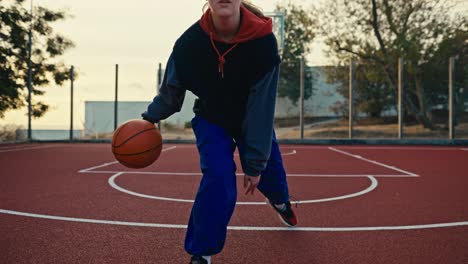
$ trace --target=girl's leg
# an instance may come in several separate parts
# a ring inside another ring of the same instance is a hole
[[[236,166],[232,156],[235,149],[235,145],[232,138],[220,127],[210,123],[197,115],[192,121],[192,125],[197,141],[197,145],[200,156],[200,164],[203,175],[192,209],[189,221],[186,235],[185,246],[186,251],[191,255],[208,256],[219,253],[222,249],[225,242],[227,230],[227,226],[234,210],[237,198],[236,179]]]
[[[278,144],[276,140],[276,136],[273,130],[273,135],[271,152],[270,157],[268,161],[267,166],[261,174],[260,182],[257,188],[268,198],[271,203],[276,204],[280,204],[289,201],[289,197],[288,186],[286,178],[286,173],[284,168],[282,159]]]

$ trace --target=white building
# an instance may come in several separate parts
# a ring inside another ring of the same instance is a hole
[[[322,67],[312,67],[311,69],[314,73],[315,77],[313,85],[315,90],[313,95],[309,99],[305,101],[305,111],[308,116],[332,117],[336,114],[329,109],[335,102],[339,101],[343,102],[344,98],[336,92],[336,85],[327,84],[325,74]],[[85,134],[90,135],[97,133],[105,133],[114,131],[114,101],[87,101],[85,104]],[[145,111],[150,101],[118,101],[118,121],[117,126],[131,119],[141,119],[141,113]],[[192,110],[194,102],[196,98],[191,92],[187,91],[181,111],[173,115],[164,121],[177,126],[183,126],[192,119],[194,115]],[[277,98],[275,117],[282,117],[297,116],[299,112],[299,106],[291,103],[290,99],[282,98]]]
[[[326,75],[324,71],[324,67],[309,67],[314,76],[313,87],[314,91],[313,95],[304,102],[304,110],[306,116],[325,117],[334,117],[337,115],[329,108],[337,102],[344,102],[345,98],[336,91],[337,84],[328,84],[326,81]],[[277,98],[275,116],[280,117],[299,116],[299,102],[295,105],[287,98]]]
[[[86,135],[92,135],[100,133],[108,133],[114,131],[114,101],[85,101],[85,125],[84,129]],[[117,126],[131,119],[141,119],[141,113],[147,110],[147,106],[152,102],[148,101],[118,101],[118,110],[117,114],[118,118]],[[195,98],[192,94],[188,92],[186,98],[183,109],[166,120],[166,122],[180,126],[182,126],[193,117],[192,108]]]

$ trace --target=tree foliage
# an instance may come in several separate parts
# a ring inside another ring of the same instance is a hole
[[[280,72],[280,77],[278,91],[278,96],[289,98],[293,103],[297,103],[300,96],[300,64],[301,58],[307,55],[310,51],[310,44],[315,36],[315,28],[316,22],[310,13],[302,6],[290,2],[288,3],[281,3],[276,6],[276,10],[285,13],[285,25],[284,48],[282,55],[282,62]],[[304,84],[304,95],[305,99],[309,98],[313,92],[312,83],[313,79],[313,75],[311,71],[305,69]],[[307,65],[307,60],[304,58],[304,64]]]
[[[445,0],[414,0],[410,1],[402,0],[340,0],[329,2],[315,10],[320,22],[320,35],[324,37],[328,50],[328,56],[335,59],[340,66],[348,65],[351,58],[355,59],[360,66],[357,70],[356,74],[358,102],[366,103],[382,101],[374,106],[384,103],[394,105],[397,92],[398,74],[398,58],[404,58],[404,74],[405,84],[404,103],[406,111],[413,116],[426,127],[433,128],[431,110],[437,105],[443,104],[447,99],[447,83],[448,61],[450,56],[466,56],[466,51],[468,35],[468,21],[466,16],[453,15],[451,1]],[[329,74],[330,80],[337,81],[347,84],[349,76],[333,72]],[[384,109],[371,109],[366,110],[370,114],[375,114]]]
[[[5,112],[12,109],[18,109],[27,105],[28,89],[27,85],[29,52],[28,46],[30,29],[33,42],[31,56],[32,82],[32,117],[41,117],[48,109],[48,105],[36,99],[45,93],[40,87],[46,87],[52,83],[59,85],[70,78],[68,67],[58,59],[64,52],[74,46],[72,41],[61,35],[55,33],[51,25],[55,22],[63,20],[68,16],[62,11],[52,11],[40,6],[34,6],[32,18],[25,0],[14,0],[8,1],[0,0],[0,118],[4,116]]]

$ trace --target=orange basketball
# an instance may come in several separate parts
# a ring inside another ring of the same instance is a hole
[[[129,120],[118,127],[113,134],[112,143],[112,151],[116,159],[123,165],[130,168],[143,168],[149,166],[159,158],[162,148],[162,138],[159,131],[154,124],[144,120]]]

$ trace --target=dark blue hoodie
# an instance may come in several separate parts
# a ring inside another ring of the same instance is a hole
[[[272,31],[272,22],[270,18],[259,18],[241,6],[241,22],[240,29],[235,38],[228,42],[224,42],[216,37],[209,10],[176,41],[171,55],[168,61],[164,78],[158,94],[143,115],[144,118],[154,122],[164,119],[181,109],[186,89],[192,92],[198,97],[194,106],[194,113],[201,116],[209,121],[222,127],[236,140],[239,150],[244,173],[251,176],[258,176],[264,169],[270,154],[273,130],[273,123],[280,58],[278,57],[277,43]]]

